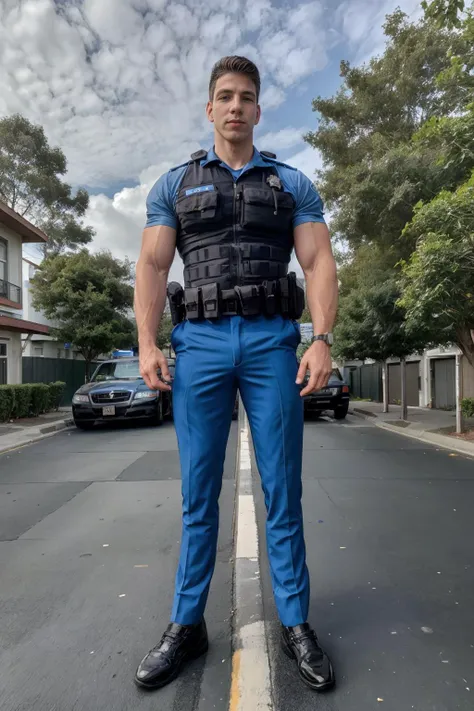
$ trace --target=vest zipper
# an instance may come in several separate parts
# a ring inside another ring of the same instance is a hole
[[[238,214],[237,201],[241,198],[241,194],[237,191],[238,187],[237,182],[234,182],[233,203],[233,233],[237,259],[237,280],[239,284],[242,271],[240,245],[239,241],[237,237],[237,231],[236,226]]]

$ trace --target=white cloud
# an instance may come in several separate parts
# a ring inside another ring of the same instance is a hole
[[[327,11],[322,0],[295,0],[290,11],[277,0],[239,0],[238,4],[220,0],[87,0],[21,0],[0,0],[0,116],[18,112],[44,127],[51,144],[61,146],[68,159],[68,180],[75,185],[86,185],[100,193],[110,185],[137,180],[137,187],[120,189],[111,199],[101,193],[92,197],[86,220],[98,231],[93,248],[108,247],[118,256],[137,260],[145,214],[145,196],[159,175],[187,158],[197,147],[210,144],[210,126],[204,114],[211,64],[224,54],[241,53],[257,62],[262,76],[262,110],[282,107],[290,90],[297,93],[304,81],[326,66],[328,51],[339,43],[342,56],[356,52],[365,56],[380,46],[383,16],[394,8],[391,0],[344,0],[335,14]],[[319,154],[308,146],[298,151],[303,128],[284,126],[262,136],[257,145],[278,151],[292,149],[297,152],[288,161],[313,178],[315,169],[320,166]],[[412,13],[419,4],[418,0],[401,0],[402,9]],[[177,277],[178,261],[173,273]]]
[[[263,92],[260,99],[260,103],[263,111],[267,109],[275,109],[283,103],[285,99],[285,92],[280,88],[274,85],[269,85]]]
[[[366,61],[372,56],[383,53],[386,39],[383,33],[383,25],[385,21],[386,15],[393,13],[397,4],[390,0],[344,0],[336,11],[336,22],[340,25],[343,36],[348,40],[351,53],[354,54],[353,63],[361,63]],[[398,5],[413,21],[422,15],[423,11],[419,0],[399,0]]]
[[[270,150],[276,152],[288,149],[302,142],[302,136],[309,130],[306,128],[300,128],[288,127],[275,132],[269,132],[258,139],[258,147],[264,150]]]
[[[285,162],[297,168],[313,181],[316,180],[315,172],[322,167],[322,159],[319,151],[309,146],[307,147],[285,160]]]

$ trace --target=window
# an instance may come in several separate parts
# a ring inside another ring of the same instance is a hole
[[[43,347],[34,347],[34,356],[43,356]]]
[[[7,243],[4,239],[0,239],[0,280],[8,281],[7,258]]]

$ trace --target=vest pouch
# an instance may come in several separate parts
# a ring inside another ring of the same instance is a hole
[[[218,215],[218,194],[216,190],[197,193],[179,198],[176,204],[176,213],[180,222],[181,228],[189,232],[200,232],[209,230],[213,227],[212,223]]]
[[[295,204],[293,196],[289,193],[273,190],[269,187],[257,185],[243,185],[243,202],[241,224],[243,228],[264,232],[281,233],[287,234],[291,228],[293,212]]]

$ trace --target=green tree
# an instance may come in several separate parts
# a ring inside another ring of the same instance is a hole
[[[0,199],[21,215],[43,230],[48,235],[48,241],[43,248],[45,254],[58,253],[67,249],[75,250],[91,242],[94,233],[91,227],[82,225],[82,220],[90,203],[87,190],[79,189],[74,196],[71,187],[62,178],[67,172],[66,158],[60,148],[50,146],[41,126],[35,125],[19,114],[0,119]]]
[[[107,353],[116,348],[127,348],[134,345],[134,326],[130,318],[133,304],[132,265],[128,260],[118,261],[107,251],[91,254],[84,249],[77,253],[48,256],[43,260],[31,282],[32,287],[33,305],[57,324],[50,332],[56,339],[71,343],[84,356],[88,375],[90,363],[103,353]]]
[[[404,262],[402,282],[403,292],[399,305],[406,309],[408,332],[413,333],[423,332],[424,339],[431,345],[456,343],[474,367],[474,170],[471,178],[454,192],[443,191],[427,205],[418,205],[413,222],[405,229],[417,242],[417,247],[408,262]]]
[[[434,20],[438,25],[440,27],[446,26],[451,27],[458,27],[460,24],[459,14],[464,10],[465,4],[465,0],[422,0],[421,4],[427,17]]]
[[[424,18],[416,23],[410,23],[404,13],[398,10],[388,17],[384,26],[387,43],[385,53],[361,67],[352,67],[345,61],[341,63],[342,86],[335,96],[328,99],[318,98],[313,101],[313,109],[319,116],[317,130],[306,135],[305,140],[321,152],[324,167],[319,173],[318,186],[333,216],[331,226],[336,237],[356,248],[366,242],[380,245],[391,253],[392,266],[402,257],[409,256],[411,245],[400,239],[404,225],[412,219],[414,206],[420,200],[429,200],[445,186],[445,175],[438,165],[436,149],[415,152],[411,138],[430,117],[446,115],[446,108],[438,81],[440,76],[451,67],[450,57],[464,52],[466,44],[461,32],[444,27],[440,29],[434,19]],[[450,111],[459,107],[452,105]]]

